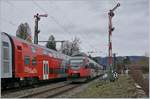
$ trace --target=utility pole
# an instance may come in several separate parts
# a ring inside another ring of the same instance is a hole
[[[109,56],[108,58],[109,70],[109,77],[111,81],[113,79],[112,75],[113,77],[113,72],[112,74],[113,69],[112,62],[113,64],[112,59],[112,30],[113,32],[115,28],[112,26],[112,19],[114,16],[115,15],[114,12],[120,5],[120,3],[118,3],[114,8],[110,10],[108,14],[109,18],[109,32],[108,30],[109,34],[109,38],[108,36],[109,40],[108,49]]]
[[[116,67],[117,63],[116,54],[115,52],[113,55],[113,68],[115,73],[117,70],[117,65]]]
[[[62,46],[63,44],[65,41],[66,40],[61,40],[59,41],[59,40],[54,42],[57,42],[55,43],[60,42],[61,44]],[[48,41],[37,41],[40,42],[50,42]]]
[[[47,14],[39,15],[38,12],[35,16],[34,14],[35,21],[35,25],[34,38],[34,44],[38,44],[38,35],[40,32],[40,30],[38,28],[38,22],[39,22],[41,17],[47,17],[48,15]]]

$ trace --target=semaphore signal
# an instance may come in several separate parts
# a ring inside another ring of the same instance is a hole
[[[108,58],[109,72],[110,75],[109,76],[110,80],[114,80],[112,76],[113,76],[113,74],[114,70],[113,72],[114,69],[112,65],[113,65],[112,54],[112,30],[113,32],[115,28],[112,26],[112,19],[114,16],[115,15],[114,12],[120,5],[120,3],[118,3],[114,8],[110,10],[108,14],[109,20],[109,32],[108,30],[109,34],[108,41],[109,39],[108,44],[108,56],[109,54]]]

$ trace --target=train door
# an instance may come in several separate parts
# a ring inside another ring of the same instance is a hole
[[[43,78],[44,80],[49,79],[49,75],[48,77],[49,71],[49,66],[48,61],[43,61]]]

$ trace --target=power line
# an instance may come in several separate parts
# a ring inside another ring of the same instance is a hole
[[[6,19],[2,17],[1,16],[2,21],[4,21],[8,23],[13,26],[17,26],[18,25],[13,22]]]
[[[54,2],[53,4],[55,7],[56,8],[60,10],[56,4]],[[74,26],[74,24],[69,20],[68,20],[70,25]],[[65,17],[66,17],[66,16],[65,15]],[[63,16],[63,18],[64,18],[64,17]],[[68,18],[67,17],[67,19],[68,19]]]
[[[6,4],[10,4],[9,5],[14,7],[14,4],[12,3],[8,0],[3,0],[3,2],[8,3]]]
[[[56,20],[53,16],[49,15],[52,20],[60,27],[64,30],[64,31],[69,33],[67,29],[62,25],[60,24],[58,20]],[[36,2],[33,0],[31,1],[40,9],[44,12],[47,13],[47,11],[43,8]]]
[[[68,32],[68,30],[66,30],[66,28],[62,25],[60,24],[58,20],[57,20],[52,16],[50,16],[52,20],[66,32]],[[33,0],[34,4],[44,12],[46,13],[47,11],[40,6],[39,5],[38,3]],[[15,25],[17,25],[15,23],[11,21],[7,21],[8,23],[14,26]],[[88,38],[90,37],[88,35],[84,33],[85,34],[80,34],[80,36],[82,36],[83,39],[83,35],[87,37]],[[92,45],[90,41],[88,44],[92,49],[94,45],[93,46],[93,42]],[[5,2],[14,7],[14,5],[11,3],[7,1]],[[71,21],[70,24],[72,24]],[[15,8],[16,8],[17,7],[15,7]],[[89,43],[90,43],[90,44],[89,45]]]
[[[52,16],[50,14],[50,18],[60,27],[66,32],[68,32],[68,31],[64,26],[60,24],[58,20],[57,20]],[[47,11],[43,8],[36,2],[33,0],[32,0],[35,5],[44,12],[47,13]],[[91,42],[86,43],[84,44],[88,44],[88,47],[89,45],[92,49],[94,45],[93,46],[93,42],[91,45]],[[84,33],[79,35],[82,36],[83,39],[83,35],[88,38],[90,37],[86,34]],[[72,24],[72,22],[68,22],[71,24]],[[69,33],[71,33],[70,31]],[[56,6],[56,5],[55,4],[55,6]],[[92,41],[93,41],[93,40],[92,39]]]
[[[55,19],[57,18],[52,17],[54,16],[49,15],[51,19],[61,28],[62,28],[64,32],[68,32],[70,36],[71,34],[70,33],[72,33],[68,31],[64,26],[60,24],[58,20]],[[36,2],[33,0],[31,1],[41,10],[45,13],[47,13],[47,11]],[[51,20],[47,21],[50,22]]]
[[[54,22],[58,25],[66,32],[68,32],[68,30],[61,25],[54,17],[50,15],[50,18],[53,19]],[[41,7],[38,3],[33,0],[32,0],[35,5],[44,12],[47,13],[47,11],[45,11],[45,9]],[[93,44],[87,44],[90,45],[91,48],[93,48]],[[88,35],[84,33],[85,36],[88,37]],[[79,34],[82,35],[83,35],[84,34]],[[72,23],[71,22],[71,24],[72,24]],[[70,32],[69,31],[69,33],[70,33]],[[84,36],[82,36],[82,37],[83,37]]]

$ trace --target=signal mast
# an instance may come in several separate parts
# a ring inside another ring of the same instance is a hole
[[[38,12],[35,16],[34,14],[35,21],[35,25],[34,38],[34,44],[38,44],[38,35],[40,32],[40,30],[38,28],[38,22],[39,22],[41,17],[47,17],[49,15],[47,14],[39,15]]]
[[[108,30],[109,34],[109,38],[108,36],[109,40],[108,44],[109,42],[108,47],[108,52],[109,54],[108,59],[108,63],[110,70],[109,68],[110,72],[109,70],[111,76],[109,76],[111,81],[112,77],[113,79],[112,75],[114,74],[112,74],[113,68],[112,63],[113,65],[112,56],[112,30],[113,32],[115,28],[112,26],[112,19],[114,16],[115,15],[114,12],[120,5],[120,3],[117,3],[117,4],[113,9],[109,10],[108,16],[109,18],[109,32]]]

